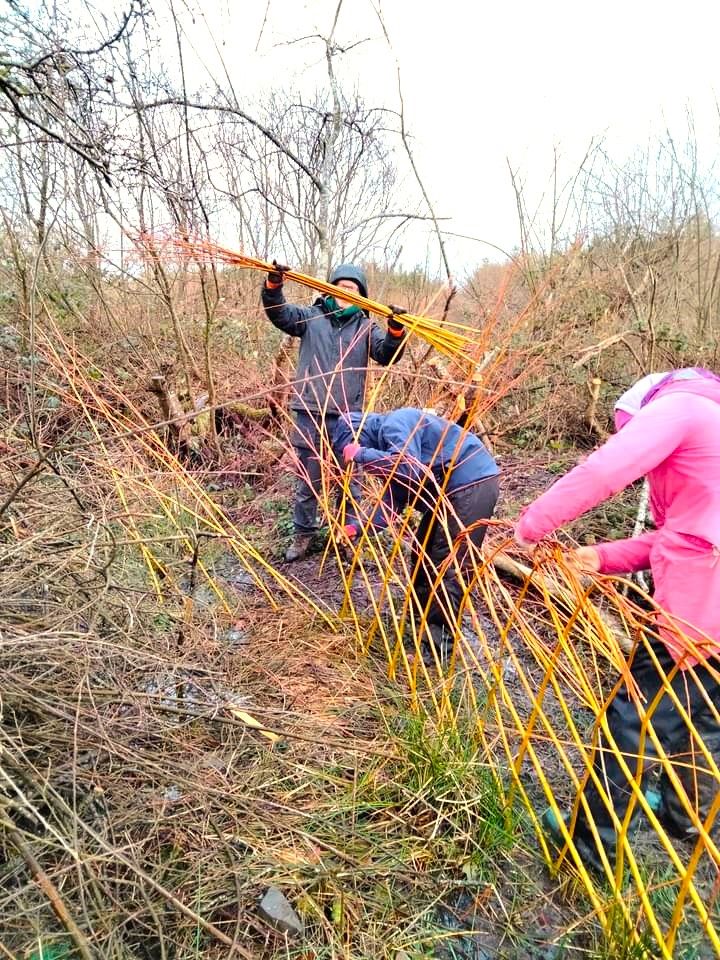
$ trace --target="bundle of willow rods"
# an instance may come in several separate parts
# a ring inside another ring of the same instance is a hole
[[[407,313],[397,314],[391,307],[320,279],[290,269],[282,272],[286,278],[323,294],[338,297],[378,316],[386,318],[394,316],[411,332],[417,335],[439,352],[458,362],[475,366],[476,360],[473,350],[477,333],[472,327],[448,321],[440,322],[427,317]],[[219,261],[268,273],[277,268],[271,263],[233,251],[207,240],[174,236],[166,243],[197,262]]]

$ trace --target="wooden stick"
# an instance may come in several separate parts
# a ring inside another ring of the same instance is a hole
[[[48,899],[54,912],[74,942],[81,957],[85,960],[92,960],[92,951],[86,938],[69,912],[56,887],[42,868],[28,845],[18,830],[8,824],[4,824],[8,838],[22,856],[34,880]]]
[[[568,595],[555,584],[543,576],[539,571],[517,561],[504,552],[500,551],[493,556],[492,562],[496,569],[519,581],[528,581],[540,591],[546,591],[557,600],[568,603]],[[633,642],[628,636],[619,618],[610,613],[597,611],[598,615],[608,628],[624,654],[629,654],[633,648]]]

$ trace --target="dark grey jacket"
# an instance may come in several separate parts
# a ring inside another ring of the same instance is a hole
[[[301,340],[291,408],[297,411],[323,412],[332,415],[360,410],[363,406],[367,366],[370,358],[383,365],[389,365],[401,357],[406,335],[394,336],[390,333],[383,334],[379,326],[361,311],[342,323],[335,319],[324,298],[320,298],[311,306],[287,304],[282,287],[272,288],[263,286],[262,302],[268,317],[278,329]]]

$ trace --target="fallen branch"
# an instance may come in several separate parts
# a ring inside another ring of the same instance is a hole
[[[567,603],[569,599],[568,592],[564,590],[547,578],[543,576],[541,572],[517,561],[504,552],[500,551],[492,556],[492,563],[497,570],[521,582],[529,582],[541,592],[546,592],[560,602]],[[608,612],[601,612],[597,610],[598,615],[610,632],[624,654],[629,654],[633,647],[633,642],[628,636],[619,618]]]
[[[85,960],[92,960],[92,952],[86,938],[72,917],[56,887],[42,868],[28,845],[18,830],[8,824],[4,824],[7,838],[22,856],[36,883],[48,899],[54,912],[74,942],[80,956]]]
[[[225,409],[227,412],[243,418],[259,421],[267,419],[272,416],[272,411],[270,407],[264,408],[253,407],[240,402],[233,401],[226,404]]]

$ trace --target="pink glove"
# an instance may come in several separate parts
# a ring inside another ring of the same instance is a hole
[[[361,446],[357,443],[353,442],[346,445],[343,449],[343,458],[346,464],[353,461],[361,449]]]
[[[356,526],[352,524],[345,524],[343,527],[343,531],[346,537],[350,540],[352,540],[357,537],[358,531]]]

